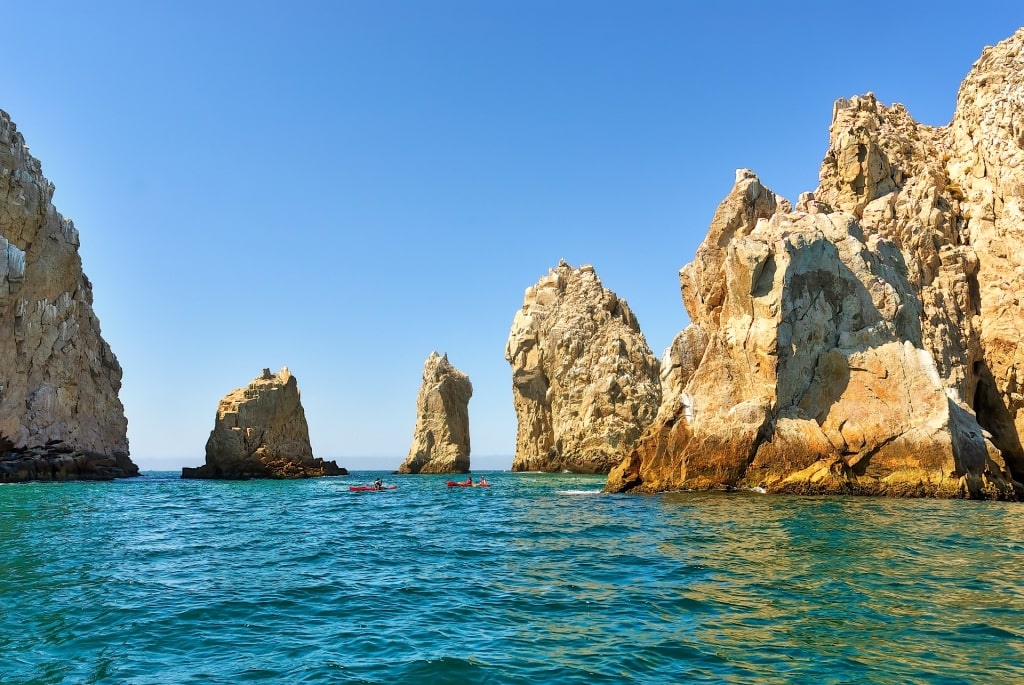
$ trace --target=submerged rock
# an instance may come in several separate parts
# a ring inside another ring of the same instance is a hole
[[[720,207],[693,262],[680,272],[684,303],[692,322],[665,354],[662,404],[657,418],[628,458],[610,474],[607,490],[653,491],[684,488],[758,487],[780,492],[1019,498],[1024,469],[1020,435],[1024,427],[1024,354],[1020,347],[1024,318],[1019,296],[1024,282],[1024,135],[1018,121],[1024,113],[1024,29],[996,47],[986,49],[963,84],[952,124],[938,129],[916,123],[901,105],[883,106],[870,94],[837,102],[818,190],[802,195],[794,211],[745,169]]]
[[[99,322],[92,308],[92,285],[83,272],[79,251],[79,234],[72,221],[60,215],[51,202],[55,187],[42,174],[40,162],[32,157],[23,137],[6,112],[0,111],[0,370],[0,481],[103,479],[138,475],[138,467],[128,458],[127,421],[119,396],[122,374],[118,361],[101,335]]]
[[[468,377],[451,365],[446,354],[442,356],[435,351],[426,360],[422,376],[422,383],[417,399],[417,418],[412,445],[406,458],[398,470],[399,473],[467,473],[470,469],[470,440],[468,404],[472,394],[472,385]]]
[[[197,468],[183,468],[182,478],[240,479],[255,478],[295,478],[346,475],[347,471],[334,462],[313,457],[308,428],[296,380],[286,367],[274,376],[267,368],[246,387],[234,390],[220,401],[214,426],[206,446],[206,464]]]
[[[514,404],[518,420],[516,449],[512,471],[568,471],[586,473],[605,473],[620,462],[655,415],[660,399],[658,359],[652,354],[626,301],[604,287],[593,268],[587,264],[576,270],[563,261],[536,284],[526,290],[522,309],[516,313],[504,355],[512,367]]]

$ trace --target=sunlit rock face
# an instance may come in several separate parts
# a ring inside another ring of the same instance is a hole
[[[470,469],[470,440],[468,404],[472,394],[472,385],[468,377],[450,364],[447,355],[439,355],[435,350],[426,360],[422,376],[422,383],[417,399],[417,418],[412,445],[406,459],[398,469],[399,473],[467,473]]]
[[[514,405],[518,420],[516,450],[512,466],[513,471],[566,471],[586,473],[605,473],[622,460],[655,415],[660,400],[659,363],[650,350],[627,303],[603,286],[591,265],[575,269],[563,261],[535,285],[527,289],[522,309],[516,314],[506,348],[506,357],[512,368]]]
[[[201,467],[183,469],[182,478],[240,479],[255,478],[296,478],[343,475],[348,472],[333,462],[313,457],[308,428],[296,380],[286,367],[274,375],[267,369],[245,387],[234,390],[223,398],[218,405],[215,424],[206,446],[206,463]]]
[[[138,475],[138,468],[129,458],[125,412],[118,396],[123,373],[114,354],[101,335],[99,322],[92,308],[92,287],[81,266],[78,231],[70,220],[60,215],[51,202],[55,187],[42,175],[40,162],[30,155],[24,139],[6,112],[0,111],[0,481],[102,479]]]
[[[751,172],[743,170],[718,211],[694,261],[680,272],[684,303],[692,321],[666,354],[662,403],[658,417],[630,455],[609,475],[608,490],[653,491],[686,488],[760,487],[770,491],[1019,498],[1024,461],[1021,445],[1024,359],[1019,345],[1024,321],[1019,295],[1024,283],[1024,71],[1024,29],[994,48],[987,48],[962,85],[953,123],[939,129],[916,123],[901,105],[885,107],[870,94],[836,102],[818,190],[802,195],[795,208],[769,192]]]

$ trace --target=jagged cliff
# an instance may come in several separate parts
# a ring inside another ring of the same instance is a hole
[[[138,475],[138,469],[128,456],[127,421],[118,395],[123,372],[108,344],[101,337],[99,322],[92,308],[92,286],[82,271],[78,231],[70,220],[60,215],[52,204],[54,187],[42,174],[40,162],[31,156],[23,138],[6,112],[0,111],[0,481],[99,479]]]
[[[1024,459],[1021,446],[1024,358],[1019,345],[1024,318],[1019,298],[1024,276],[1024,28],[998,46],[987,48],[963,83],[952,123],[939,129],[916,123],[901,105],[883,106],[870,94],[836,102],[818,190],[802,195],[795,208],[768,191],[751,172],[741,171],[731,194],[723,201],[693,262],[680,271],[683,300],[692,322],[666,353],[663,395],[658,417],[626,460],[609,475],[608,490],[654,491],[679,488],[760,487],[773,491],[1015,498],[1021,495]]]
[[[620,462],[655,415],[660,400],[659,363],[650,350],[627,303],[605,288],[590,265],[574,269],[563,261],[535,285],[527,289],[522,308],[515,316],[506,349],[506,358],[512,367],[514,404],[518,420],[516,449],[512,471],[568,471],[588,473],[605,473]]]
[[[468,404],[472,394],[472,384],[467,376],[451,365],[446,354],[442,356],[435,351],[426,360],[422,375],[422,383],[417,399],[417,416],[412,445],[406,458],[398,470],[399,473],[467,473],[470,469],[470,440]]]
[[[286,367],[274,376],[267,368],[246,387],[237,389],[225,396],[219,403],[214,427],[206,445],[206,464],[197,468],[183,468],[182,478],[238,479],[255,478],[296,478],[343,475],[348,473],[334,462],[313,457],[308,428],[296,380]]]

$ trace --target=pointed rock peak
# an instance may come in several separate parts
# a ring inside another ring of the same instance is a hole
[[[468,402],[472,395],[472,385],[467,375],[452,366],[448,360],[446,352],[442,357],[434,350],[426,359],[422,377],[423,381],[417,399],[417,421],[414,431],[413,442],[406,459],[398,469],[400,473],[467,473],[470,467],[469,456],[470,452]]]

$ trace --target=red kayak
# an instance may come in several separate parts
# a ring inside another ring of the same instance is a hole
[[[349,491],[364,491],[387,490],[394,490],[398,487],[395,485],[386,485],[381,488],[377,488],[372,485],[360,485],[356,486],[349,486]]]
[[[490,483],[471,483],[459,481],[450,481],[450,480],[446,482],[448,487],[490,487]]]

